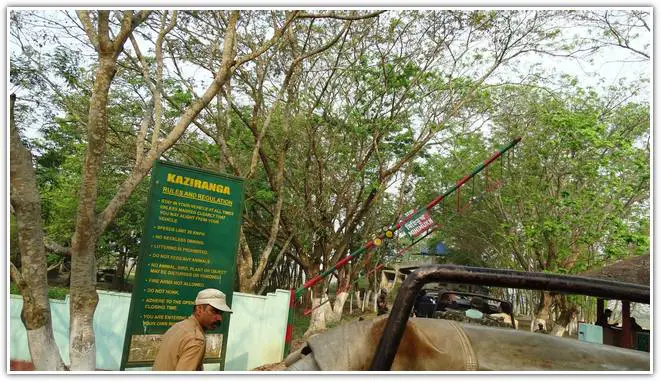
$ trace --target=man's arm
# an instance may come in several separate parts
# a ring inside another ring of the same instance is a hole
[[[201,364],[204,355],[205,347],[204,341],[200,339],[194,338],[187,342],[184,346],[182,353],[179,358],[176,367],[176,371],[191,371],[200,370],[202,369],[197,367]]]

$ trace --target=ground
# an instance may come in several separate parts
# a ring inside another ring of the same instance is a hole
[[[10,370],[13,371],[34,371],[34,366],[31,362],[25,361],[19,361],[11,360],[10,363]]]
[[[266,364],[253,369],[250,371],[282,371],[286,370],[286,368],[284,360],[278,363]],[[291,352],[298,350],[307,340],[303,338],[292,340],[291,348]]]

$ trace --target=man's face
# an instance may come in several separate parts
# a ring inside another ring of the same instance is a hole
[[[198,308],[200,312],[198,316],[198,321],[205,331],[210,331],[216,329],[222,320],[222,311],[215,308],[210,305],[205,305]]]

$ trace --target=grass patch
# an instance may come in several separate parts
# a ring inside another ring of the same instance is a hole
[[[354,306],[351,315],[349,312],[349,304],[348,300],[345,304],[345,310],[340,321],[338,322],[329,322],[327,315],[326,329],[330,329],[347,323],[356,320],[360,317],[366,319],[370,319],[376,317],[376,313],[367,310],[363,313],[359,307]],[[311,317],[310,315],[304,315],[304,308],[294,309],[293,325],[292,340],[299,340],[303,339],[305,333],[309,326]]]
[[[310,317],[303,314],[303,310],[295,309],[294,310],[292,338],[293,339],[299,339],[303,338],[303,336],[308,327],[309,327]]]

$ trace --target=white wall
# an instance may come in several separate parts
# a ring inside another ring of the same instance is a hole
[[[288,315],[289,291],[278,290],[265,296],[258,296],[235,292],[233,296],[232,308],[234,312],[230,319],[225,370],[248,370],[264,364],[279,362],[283,359],[285,337]],[[99,301],[94,317],[94,330],[96,338],[97,369],[106,370],[119,370],[131,296],[129,293],[98,291]],[[8,343],[11,360],[30,361],[26,330],[20,318],[23,302],[21,296],[10,295],[10,329]],[[69,365],[69,337],[69,295],[63,300],[50,300],[54,336],[64,363]],[[206,365],[205,370],[218,370],[218,365]]]

